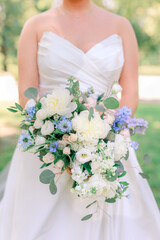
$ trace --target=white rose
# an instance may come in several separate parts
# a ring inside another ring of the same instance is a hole
[[[35,121],[33,126],[37,129],[40,129],[43,125],[43,120],[42,120],[38,118],[35,120]]]
[[[41,129],[42,136],[43,135],[47,135],[51,134],[54,130],[54,125],[51,121],[47,120],[47,122],[46,120]]]
[[[122,87],[117,83],[115,83],[112,87],[112,93],[115,94],[116,94],[122,91]]]
[[[24,109],[31,108],[29,107],[34,107],[36,104],[35,100],[33,99],[29,99],[31,100],[28,100],[26,104]]]
[[[46,143],[45,142],[45,138],[41,136],[37,136],[35,139],[35,144],[37,145]]]
[[[36,115],[37,119],[45,120],[43,119],[47,118],[47,113],[45,109],[41,109],[37,111]]]
[[[119,160],[127,154],[128,146],[127,142],[125,140],[124,136],[120,135],[121,134],[116,134],[115,139],[114,148],[114,152],[115,160]]]

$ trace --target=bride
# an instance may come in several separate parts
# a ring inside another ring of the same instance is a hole
[[[29,87],[34,87],[38,88],[40,97],[58,86],[64,86],[67,80],[71,75],[76,77],[79,80],[81,89],[86,90],[89,86],[93,86],[97,94],[106,90],[112,85],[113,81],[118,81],[123,88],[120,106],[126,105],[131,108],[134,114],[138,104],[138,47],[136,37],[131,24],[128,19],[110,12],[99,7],[90,0],[63,0],[53,8],[29,19],[25,24],[21,33],[18,47],[19,89],[19,98],[20,104],[24,107],[27,100],[22,93]],[[100,207],[95,216],[87,221],[81,221],[80,219],[92,210],[85,208],[87,200],[81,201],[73,196],[69,190],[72,184],[70,176],[65,170],[57,181],[57,185],[58,191],[56,195],[51,195],[46,185],[41,184],[39,180],[40,168],[41,164],[38,157],[28,152],[21,152],[17,146],[14,152],[6,186],[5,193],[0,205],[0,240],[7,240],[95,240],[159,240],[160,236],[160,216],[159,211],[151,190],[146,180],[141,178],[136,169],[140,168],[134,150],[130,149],[129,158],[126,163],[127,173],[126,179],[130,184],[129,191],[131,198],[122,199],[114,203],[103,203]]]

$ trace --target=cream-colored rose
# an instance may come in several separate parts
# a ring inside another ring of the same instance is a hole
[[[63,154],[69,155],[70,153],[70,148],[69,147],[65,147],[63,150]]]
[[[55,157],[54,156],[54,155],[49,152],[44,156],[43,157],[43,161],[48,164],[49,163],[53,162]]]
[[[73,134],[71,133],[68,138],[69,143],[70,142],[74,142],[77,141],[77,134]]]
[[[43,144],[44,144],[46,139],[45,138],[41,136],[37,136],[35,139],[35,143],[36,145]]]
[[[47,122],[46,120],[41,129],[42,136],[43,135],[47,135],[51,134],[54,130],[54,125],[51,121],[47,120]]]
[[[37,129],[40,129],[43,125],[43,120],[42,120],[38,118],[35,120],[35,121],[33,126]]]
[[[66,116],[68,118],[72,116],[72,112],[76,109],[77,105],[75,102],[72,102],[73,96],[71,95],[70,94],[69,90],[64,88],[56,88],[58,89],[54,89],[51,94],[48,94],[46,98],[43,101],[43,105],[46,107],[44,108],[48,115],[48,116],[52,116],[57,113],[57,114]]]
[[[105,123],[103,119],[102,120],[97,112],[94,112],[94,118],[91,119],[91,121],[88,120],[89,112],[90,111],[86,110],[81,112],[80,113],[79,115],[75,114],[74,118],[72,120],[72,125],[73,129],[77,132],[78,138],[80,140],[84,140],[93,142],[93,140],[97,139],[102,138],[102,139],[106,137],[111,128],[110,126]]]

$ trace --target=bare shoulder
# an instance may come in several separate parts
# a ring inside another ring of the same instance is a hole
[[[23,28],[21,32],[20,38],[24,35],[31,37],[29,36],[31,36],[36,38],[38,43],[38,41],[43,32],[47,25],[48,27],[51,19],[52,17],[52,21],[55,16],[54,11],[49,9],[49,10],[46,11],[33,16],[26,20],[26,22],[24,24]]]

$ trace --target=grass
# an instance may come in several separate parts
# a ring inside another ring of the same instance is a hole
[[[140,142],[140,147],[137,151],[137,157],[140,164],[143,160],[143,156],[146,152],[151,156],[152,160],[151,164],[147,165],[148,164],[143,164],[142,168],[145,173],[149,174],[150,178],[148,181],[150,185],[159,207],[160,209],[160,173],[159,175],[160,167],[160,105],[154,103],[150,104],[146,103],[140,103],[138,108],[136,112],[136,116],[146,119],[149,123],[149,127],[146,132],[146,135],[144,136],[141,135],[133,136],[133,140]],[[20,123],[21,117],[9,112],[6,108],[13,104],[7,102],[6,104],[2,103],[0,106],[1,109],[0,114],[0,124],[4,129],[0,136],[0,150],[1,154],[0,163],[0,170],[2,170],[7,164],[10,161],[17,142],[20,131],[18,127],[18,123]]]

